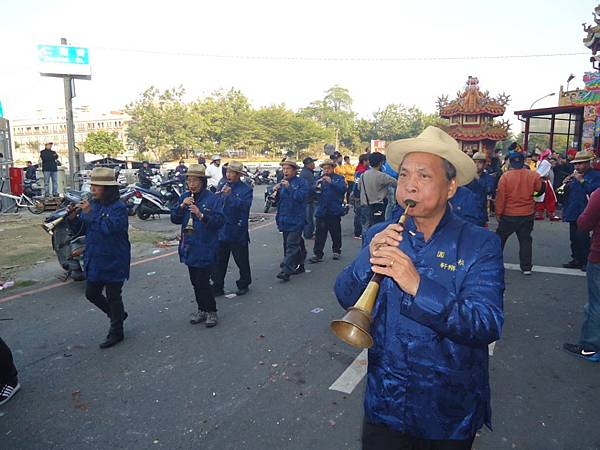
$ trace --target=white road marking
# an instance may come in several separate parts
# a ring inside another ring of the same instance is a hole
[[[351,394],[356,387],[366,375],[367,371],[368,358],[367,357],[368,352],[365,348],[354,360],[341,375],[329,388],[329,390],[333,390],[349,394]]]
[[[545,273],[566,275],[586,277],[586,273],[578,269],[570,269],[554,267],[544,266],[534,266],[531,272],[536,272]],[[510,270],[515,270],[520,271],[520,267],[518,264],[504,263],[505,269]]]

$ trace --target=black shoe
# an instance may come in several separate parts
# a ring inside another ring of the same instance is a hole
[[[290,281],[290,274],[288,274],[282,271],[275,276],[279,279],[280,279],[285,282]]]
[[[226,295],[225,294],[224,290],[221,288],[214,288],[214,287],[212,288],[214,297],[218,297]]]
[[[20,389],[20,385],[17,381],[13,383],[7,383],[0,386],[0,405],[2,405],[10,400]]]
[[[304,265],[299,265],[296,269],[291,275],[297,275],[305,273],[305,269]]]
[[[584,265],[583,264],[580,268],[581,271],[585,272],[587,271],[587,267]]]
[[[243,288],[238,288],[237,292],[236,290],[236,295],[238,296],[242,296],[248,293],[249,292],[249,288],[247,287]]]
[[[582,345],[566,343],[563,345],[563,349],[579,357],[591,362],[600,362],[600,352],[591,351],[587,351]]]
[[[310,258],[309,259],[309,263],[314,264],[314,263],[318,263],[323,261],[323,256],[319,256],[315,255]]]
[[[562,268],[567,268],[580,269],[583,265],[583,264],[576,260],[571,260],[571,261],[562,265],[564,267]]]
[[[122,331],[120,333],[118,332],[110,332],[106,340],[99,345],[100,348],[103,349],[109,348],[115,345],[124,340],[124,335]]]

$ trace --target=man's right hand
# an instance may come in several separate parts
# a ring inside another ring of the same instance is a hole
[[[183,208],[187,206],[193,205],[194,203],[194,201],[192,197],[190,196],[188,197],[186,197],[181,204],[180,207]]]
[[[403,225],[394,223],[389,225],[382,231],[374,235],[369,245],[370,255],[373,256],[374,252],[381,247],[387,246],[398,247],[403,238],[402,237]]]
[[[73,203],[71,203],[67,208],[67,219],[70,220],[74,220],[76,217],[78,213],[77,206]]]

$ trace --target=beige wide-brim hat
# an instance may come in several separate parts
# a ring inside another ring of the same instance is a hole
[[[585,162],[591,162],[594,158],[594,154],[588,151],[583,150],[576,153],[575,158],[569,163],[573,164]]]
[[[331,160],[326,160],[321,163],[320,166],[322,169],[325,166],[330,166],[334,167],[336,166],[336,162],[335,161],[330,159]]]
[[[227,170],[230,170],[239,173],[246,176],[246,172],[242,163],[238,161],[230,161],[227,166]]]
[[[482,152],[477,152],[472,156],[473,161],[486,161],[487,159],[486,155]]]
[[[465,185],[472,181],[476,174],[476,166],[469,156],[460,149],[458,142],[445,132],[437,127],[429,126],[416,138],[410,138],[394,141],[389,144],[386,149],[386,157],[388,162],[394,170],[398,171],[401,164],[406,155],[417,152],[434,154],[448,161],[455,167],[457,174],[457,183],[461,186]]]
[[[292,158],[289,158],[289,157],[280,163],[281,166],[288,165],[293,167],[297,169],[299,168],[299,166],[296,161]]]
[[[209,177],[211,176],[206,174],[206,168],[204,165],[200,164],[191,164],[188,169],[189,170],[185,173],[186,177],[190,177],[190,176],[202,178],[211,178]]]
[[[118,183],[115,178],[115,172],[113,169],[105,167],[97,167],[92,170],[90,177],[90,184],[94,185],[105,186],[118,186]]]

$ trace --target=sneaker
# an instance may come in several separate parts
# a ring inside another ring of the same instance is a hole
[[[298,265],[296,269],[290,274],[293,275],[297,275],[305,273],[305,269],[304,265]]]
[[[562,219],[558,216],[552,216],[551,218],[550,216],[550,221],[561,221]]]
[[[532,275],[532,271],[530,270],[522,270],[522,274],[525,275],[530,276],[528,275]]]
[[[199,310],[195,312],[190,314],[190,323],[193,324],[198,324],[204,322],[206,322],[207,318],[207,313],[204,311]]]
[[[288,274],[282,271],[276,275],[276,279],[277,278],[285,282],[290,281],[290,274]]]
[[[339,260],[341,258],[341,254],[339,253],[333,253],[333,260]]]
[[[315,255],[308,259],[311,264],[318,263],[323,261],[323,257],[321,256],[317,256]]]
[[[563,264],[563,268],[568,268],[579,269],[583,266],[582,265],[579,261],[573,259],[567,263]]]
[[[12,398],[20,389],[20,385],[17,381],[16,385],[11,383],[8,383],[2,386],[2,388],[0,391],[0,405],[2,405]]]
[[[362,236],[354,236],[353,238],[358,240],[362,240]]]
[[[206,322],[206,326],[207,328],[211,328],[216,326],[218,322],[218,318],[216,310],[215,312],[207,312]]]
[[[579,357],[591,362],[600,362],[600,352],[590,351],[584,349],[582,345],[566,343],[563,345],[563,349]]]

